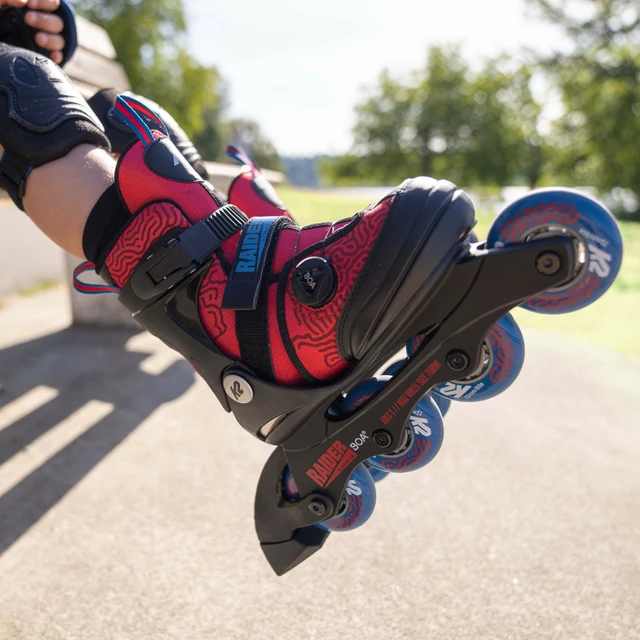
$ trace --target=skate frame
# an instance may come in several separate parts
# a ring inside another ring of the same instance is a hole
[[[425,297],[416,296],[413,308],[407,309],[408,322],[397,328],[393,325],[348,376],[337,384],[315,389],[272,389],[281,407],[304,407],[306,421],[290,434],[277,428],[265,439],[278,445],[266,464],[259,480],[255,504],[256,531],[265,556],[276,573],[281,576],[321,548],[330,534],[314,525],[336,515],[352,471],[369,458],[398,450],[403,440],[408,419],[416,403],[435,385],[469,376],[480,364],[484,339],[491,326],[509,311],[533,296],[567,282],[572,276],[577,258],[570,238],[558,236],[487,250],[481,244],[467,247],[435,275],[437,283],[425,289]],[[422,333],[427,336],[420,348],[378,394],[355,412],[345,417],[332,410],[336,398],[373,373],[409,339]],[[302,497],[298,502],[287,501],[283,495],[283,473],[288,465]],[[313,466],[327,453],[335,460],[336,467],[328,478],[319,477]],[[257,396],[268,398],[270,385],[254,378],[249,378]],[[553,269],[548,268],[550,255]]]

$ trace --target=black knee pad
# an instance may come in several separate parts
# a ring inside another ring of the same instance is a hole
[[[90,144],[110,151],[110,143],[100,122],[81,95],[61,69],[49,59],[32,52],[0,43],[0,143],[6,151],[0,160],[0,186],[6,190],[19,208],[23,209],[22,199],[25,192],[27,178],[33,169],[65,156],[73,149],[82,144]]]

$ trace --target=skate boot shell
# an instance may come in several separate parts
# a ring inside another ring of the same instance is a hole
[[[488,247],[470,242],[475,213],[468,197],[450,183],[422,177],[406,181],[376,205],[345,221],[300,229],[288,217],[251,217],[234,205],[225,205],[180,157],[158,123],[158,130],[138,130],[140,139],[121,156],[115,181],[124,223],[96,265],[110,286],[121,288],[120,299],[142,325],[189,360],[224,406],[251,435],[276,446],[259,479],[255,505],[256,531],[268,562],[281,575],[318,551],[349,503],[349,484],[357,473],[363,475],[375,501],[375,491],[364,466],[398,458],[407,448],[407,428],[420,400],[436,386],[471,377],[481,370],[489,331],[513,308],[546,291],[564,288],[585,272],[574,237],[558,231],[537,234],[504,246]],[[345,410],[345,399],[362,381],[372,378],[407,342],[416,341],[415,348],[393,373],[376,382],[375,390],[353,410]],[[137,128],[136,103],[126,98],[120,108]],[[439,412],[430,399],[429,411]]]

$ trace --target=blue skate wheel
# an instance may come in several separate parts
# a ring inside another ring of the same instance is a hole
[[[483,360],[478,369],[470,376],[464,379],[444,383],[435,387],[432,391],[434,396],[440,396],[445,399],[469,402],[486,400],[494,397],[506,390],[515,381],[521,370],[524,360],[525,353],[523,336],[517,324],[511,314],[507,314],[496,323],[488,332],[483,346]],[[418,336],[407,343],[407,351],[411,357],[425,338]]]
[[[449,410],[451,406],[452,402],[450,399],[444,397],[437,394],[430,394],[437,406],[440,411],[443,418],[445,417]]]
[[[508,206],[496,219],[490,230],[487,243],[488,248],[501,247],[551,235],[563,234],[572,238],[579,258],[575,274],[571,281],[565,285],[539,294],[521,305],[525,308],[539,313],[552,314],[567,313],[581,309],[596,301],[610,288],[620,270],[623,251],[621,233],[613,216],[600,204],[591,198],[574,191],[562,189],[543,189],[531,193]]]
[[[402,359],[395,362],[390,365],[383,371],[383,375],[388,376],[393,376],[397,374],[400,369],[405,365],[406,359]]]
[[[417,470],[425,466],[434,459],[441,447],[444,434],[442,416],[437,406],[431,397],[427,394],[417,403],[410,416],[407,426],[407,437],[402,449],[391,455],[376,456],[366,460],[369,466],[389,473],[405,473]],[[380,391],[391,378],[387,376],[379,376],[364,381],[355,387],[346,397],[343,404],[343,410],[348,413],[356,409],[367,400]]]
[[[353,530],[363,525],[371,516],[375,508],[376,500],[376,492],[374,480],[368,470],[362,464],[355,468],[348,481],[343,504],[340,505],[339,512],[337,516],[315,525],[328,531],[339,532]],[[288,467],[285,472],[283,482],[285,495],[291,502],[300,499],[297,486]]]
[[[369,466],[369,464],[365,462],[365,466],[369,472],[372,478],[376,484],[387,478],[390,474],[375,467]]]

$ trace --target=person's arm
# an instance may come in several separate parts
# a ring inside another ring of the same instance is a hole
[[[61,34],[64,28],[64,23],[61,17],[53,14],[60,6],[60,0],[0,0],[0,6],[10,6],[21,9],[26,7],[28,10],[25,15],[25,23],[38,31],[35,37],[35,41],[38,46],[51,52],[50,56],[52,60],[58,64],[62,63],[65,41]]]
[[[0,43],[0,133],[1,155],[0,160],[0,183],[18,206],[26,211],[41,230],[64,249],[78,256],[83,256],[82,235],[86,220],[98,199],[113,182],[115,161],[109,153],[111,148],[102,126],[83,98],[56,64],[32,52]],[[20,82],[22,76],[29,82]],[[38,86],[32,84],[36,79]]]

